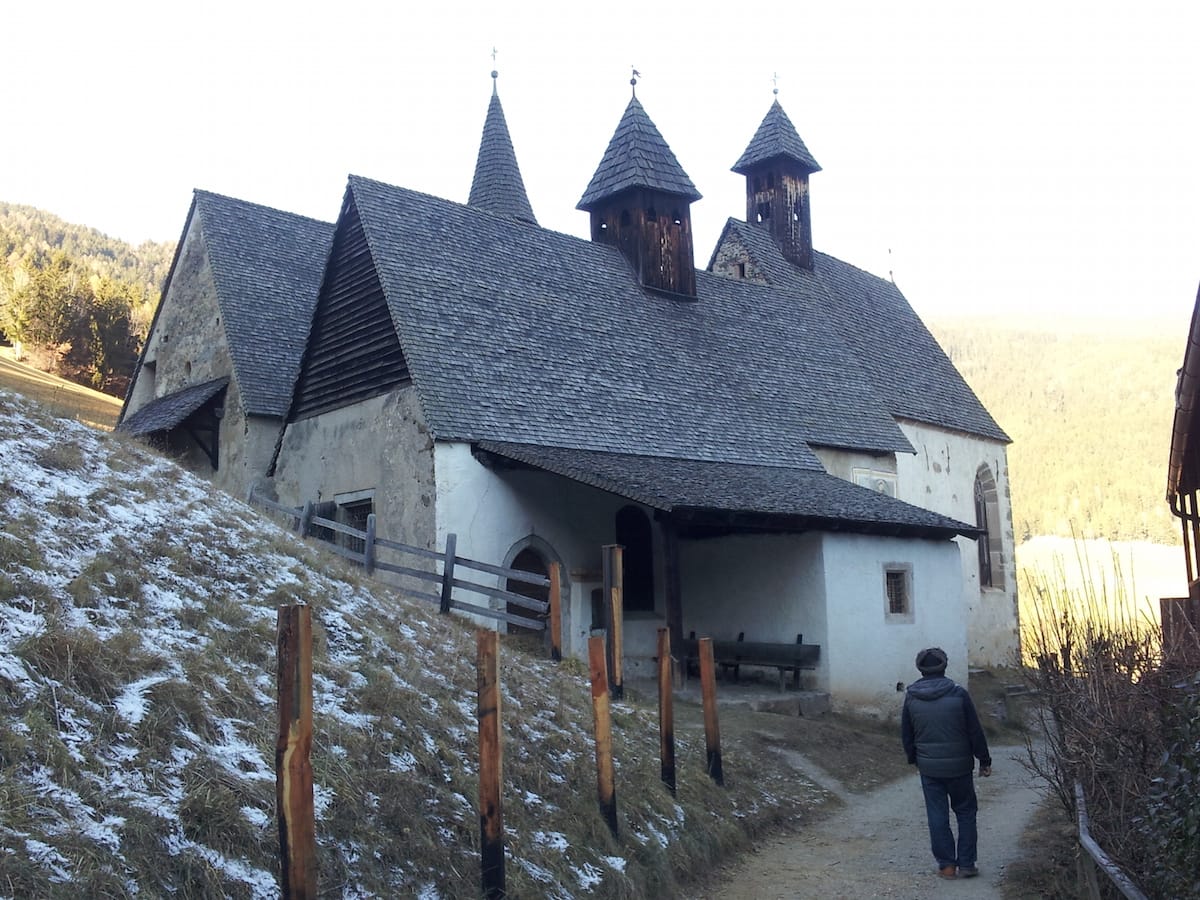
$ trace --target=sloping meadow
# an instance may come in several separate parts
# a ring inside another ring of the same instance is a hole
[[[479,895],[475,640],[471,625],[381,587],[140,445],[53,416],[21,397],[0,391],[0,895],[14,897],[277,897],[278,849],[274,786],[276,610],[279,603],[308,602],[315,612],[314,766],[320,894],[332,897],[471,897]],[[798,820],[824,796],[797,775],[726,750],[726,788],[716,788],[704,773],[704,740],[691,726],[678,728],[679,794],[673,798],[658,780],[657,711],[634,701],[613,706],[620,837],[611,837],[596,807],[590,696],[586,671],[575,661],[553,664],[504,641],[501,661],[507,886],[512,897],[667,897],[760,829]]]

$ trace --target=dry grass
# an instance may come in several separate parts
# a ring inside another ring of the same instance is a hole
[[[1086,799],[1092,836],[1128,875],[1151,890],[1178,874],[1161,866],[1165,851],[1187,862],[1178,870],[1195,872],[1200,865],[1200,847],[1191,834],[1191,846],[1156,847],[1158,840],[1169,840],[1158,825],[1149,825],[1151,814],[1173,815],[1171,793],[1156,786],[1196,765],[1196,745],[1174,760],[1169,755],[1171,736],[1178,732],[1187,694],[1182,688],[1200,667],[1200,647],[1190,644],[1165,648],[1160,630],[1142,616],[1125,593],[1120,578],[1113,588],[1087,580],[1081,592],[1062,588],[1059,577],[1042,575],[1030,579],[1026,588],[1038,601],[1035,620],[1027,624],[1025,651],[1037,664],[1028,669],[1029,681],[1039,696],[1039,731],[1046,749],[1030,752],[1030,766],[1047,781],[1070,822],[1076,817],[1075,784],[1081,784]],[[1178,895],[1178,881],[1172,881],[1171,896]]]
[[[275,614],[279,603],[306,602],[314,608],[316,715],[314,754],[322,895],[475,897],[479,883],[473,627],[392,593],[335,557],[297,539],[138,446],[112,436],[100,440],[43,412],[27,411],[0,392],[0,414],[29,434],[15,456],[33,468],[1,485],[0,600],[27,636],[1,646],[0,695],[8,698],[0,723],[0,893],[21,896],[258,896],[248,873],[274,873]],[[824,793],[784,766],[772,746],[818,744],[833,762],[859,725],[847,719],[809,721],[730,715],[724,723],[726,788],[716,788],[706,774],[699,714],[683,710],[677,731],[678,793],[673,798],[659,780],[657,711],[634,698],[613,707],[620,836],[609,835],[596,806],[589,679],[578,662],[551,663],[518,639],[502,643],[505,816],[510,896],[664,897],[686,895],[688,879],[767,830],[803,821],[826,799]],[[879,732],[880,748],[896,739]]]
[[[38,402],[55,415],[63,418],[74,419],[99,428],[110,430],[114,427],[122,405],[121,399],[104,394],[0,356],[0,388],[7,388]]]
[[[1007,900],[1074,900],[1080,896],[1076,864],[1078,849],[1073,825],[1060,805],[1048,799],[1040,804],[1030,825],[1022,837],[1020,847],[1024,856],[1007,867],[1002,888],[1003,897]]]

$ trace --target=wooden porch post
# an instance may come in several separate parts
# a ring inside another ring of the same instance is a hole
[[[667,516],[662,521],[665,554],[666,596],[666,616],[671,648],[676,652],[682,653],[684,645],[682,619],[682,595],[681,591],[677,528],[673,519]]]

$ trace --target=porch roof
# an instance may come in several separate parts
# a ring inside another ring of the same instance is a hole
[[[473,445],[476,455],[497,469],[508,466],[529,467],[553,473],[667,512],[688,528],[700,531],[786,531],[827,530],[937,538],[979,535],[977,528],[865,488],[818,470],[621,454],[537,445],[482,441]]]
[[[223,377],[200,384],[187,387],[152,401],[118,424],[117,430],[139,436],[170,430],[178,426],[229,384],[229,377]]]

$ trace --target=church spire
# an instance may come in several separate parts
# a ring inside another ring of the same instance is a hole
[[[696,293],[690,203],[702,198],[634,93],[596,171],[576,208],[591,213],[592,241],[617,246],[635,268],[643,285],[674,294],[693,297]],[[636,69],[631,84],[636,88]]]
[[[746,150],[731,170],[746,177],[747,222],[769,228],[788,260],[812,270],[814,263],[808,177],[821,169],[801,139],[776,97]]]
[[[498,71],[492,70],[493,90],[486,117],[473,180],[468,201],[469,205],[495,213],[511,216],[537,225],[536,220],[527,196],[496,87]]]

